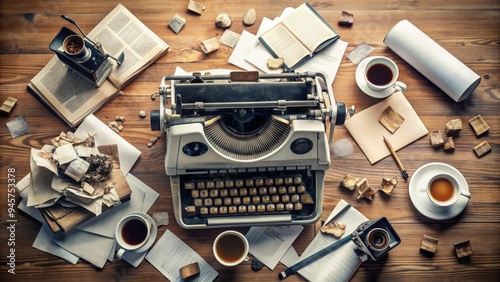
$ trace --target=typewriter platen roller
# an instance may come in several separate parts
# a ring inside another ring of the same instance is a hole
[[[332,140],[334,125],[342,125],[348,113],[344,103],[335,103],[331,87],[325,84],[325,76],[320,73],[288,73],[268,75],[260,75],[256,72],[232,72],[226,75],[203,75],[199,73],[183,76],[167,76],[162,79],[159,89],[160,99],[160,111],[151,111],[151,129],[166,132],[167,144],[165,161],[166,173],[170,176],[173,203],[176,221],[184,228],[204,228],[270,225],[310,224],[318,220],[321,214],[325,172],[330,166],[330,153],[325,124],[330,123],[330,141]]]

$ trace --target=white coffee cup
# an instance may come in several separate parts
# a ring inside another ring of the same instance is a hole
[[[115,232],[115,238],[119,246],[116,256],[121,259],[123,255],[126,251],[135,251],[142,247],[147,242],[151,232],[151,225],[146,218],[138,214],[129,214],[122,218],[119,222],[116,227]]]
[[[242,233],[232,230],[228,230],[221,233],[217,236],[213,244],[213,253],[216,258],[222,265],[227,266],[235,266],[241,263],[247,258],[249,249],[249,245],[248,241]]]
[[[427,188],[427,194],[432,203],[440,207],[448,207],[456,203],[461,196],[465,197],[470,198],[471,196],[470,192],[465,190],[461,190],[457,180],[451,175],[443,173],[436,175],[430,179]]]
[[[407,89],[407,85],[403,82],[397,81],[399,74],[399,70],[395,62],[390,59],[386,57],[380,56],[374,56],[368,58],[367,62],[364,69],[363,76],[366,82],[367,86],[373,90],[378,91],[383,91],[390,88],[394,88],[394,90],[404,91]]]

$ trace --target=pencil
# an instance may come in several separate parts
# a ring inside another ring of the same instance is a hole
[[[404,179],[407,180],[409,177],[408,173],[406,171],[394,149],[391,144],[385,136],[383,136],[384,141],[390,152],[392,156],[396,162],[399,168]]]

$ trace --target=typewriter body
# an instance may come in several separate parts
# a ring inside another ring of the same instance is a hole
[[[330,87],[325,85],[325,78],[322,74],[290,73],[271,75],[260,75],[256,72],[232,72],[227,75],[203,75],[199,73],[183,76],[168,76],[163,78],[160,87],[160,110],[151,112],[151,129],[165,131],[167,139],[165,163],[166,173],[170,176],[172,197],[176,221],[183,228],[192,229],[268,225],[311,224],[321,217],[325,173],[330,164],[330,153],[326,130],[328,118],[331,124],[330,139],[333,135],[333,124],[343,124],[346,117],[346,106],[342,103],[335,103]]]

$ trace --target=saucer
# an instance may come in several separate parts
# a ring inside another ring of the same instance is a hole
[[[157,235],[158,232],[156,223],[153,219],[152,217],[145,213],[141,212],[137,212],[133,214],[137,214],[143,216],[147,221],[151,223],[151,230],[150,235],[147,242],[140,248],[136,250],[131,251],[127,251],[127,252],[136,253],[142,253],[146,251],[152,246],[156,239]]]
[[[433,162],[422,166],[415,171],[410,179],[409,190],[410,199],[417,210],[423,215],[429,218],[437,220],[444,220],[453,218],[462,212],[467,205],[469,198],[461,195],[457,202],[451,206],[447,207],[439,207],[432,203],[426,192],[427,186],[432,177],[441,173],[446,173],[451,175],[456,179],[461,190],[469,191],[468,185],[463,175],[455,168],[445,163]]]
[[[384,90],[380,91],[373,90],[373,89],[368,86],[365,80],[364,75],[363,73],[368,60],[371,58],[369,57],[367,58],[366,58],[358,64],[355,75],[356,82],[359,88],[366,94],[372,97],[377,98],[385,98],[389,96],[395,92],[396,90],[394,87],[390,87]]]

